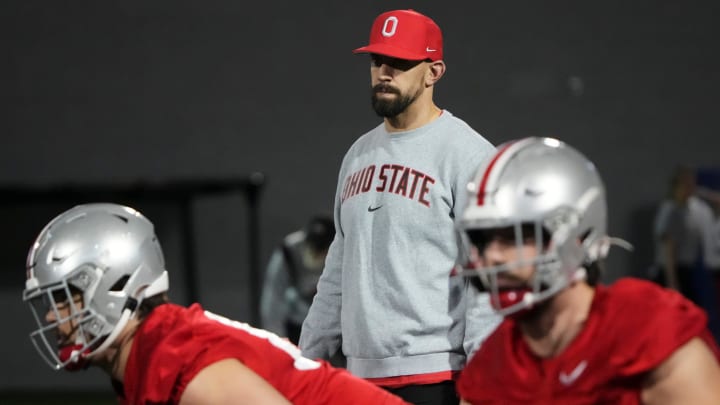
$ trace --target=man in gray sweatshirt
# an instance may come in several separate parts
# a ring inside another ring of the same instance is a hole
[[[433,88],[446,72],[441,30],[433,20],[412,10],[394,10],[379,15],[371,28],[370,44],[353,52],[369,54],[373,108],[385,121],[355,141],[345,156],[340,169],[334,205],[335,238],[331,245],[312,305],[302,328],[300,346],[305,356],[328,358],[341,348],[350,372],[378,384],[412,403],[458,404],[453,380],[469,355],[497,325],[500,319],[493,314],[486,296],[476,295],[461,277],[450,278],[451,271],[462,254],[453,220],[465,205],[458,197],[469,182],[481,160],[493,154],[496,148],[462,121],[433,102]],[[481,300],[481,305],[468,305],[473,300]]]

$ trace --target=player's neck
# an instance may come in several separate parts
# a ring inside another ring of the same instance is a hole
[[[546,307],[533,316],[522,319],[519,324],[525,340],[533,353],[542,358],[550,358],[562,353],[582,330],[589,313],[595,290],[584,282],[577,282],[556,295]]]
[[[133,318],[128,323],[116,339],[116,343],[111,344],[104,352],[98,362],[98,366],[100,367],[114,379],[120,382],[124,382],[124,376],[127,362],[136,332],[140,323],[137,319]]]
[[[419,128],[429,123],[441,115],[442,110],[434,104],[431,97],[432,92],[426,92],[404,111],[396,116],[391,118],[385,118],[385,128],[389,133],[396,132],[407,131]]]

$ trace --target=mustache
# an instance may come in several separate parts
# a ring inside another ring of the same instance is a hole
[[[381,83],[376,85],[372,88],[373,92],[373,93],[384,92],[389,93],[393,93],[399,95],[401,94],[399,89],[396,88],[388,84],[384,83]]]

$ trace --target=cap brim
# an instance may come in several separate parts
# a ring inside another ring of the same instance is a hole
[[[363,53],[372,53],[395,58],[414,61],[424,60],[430,58],[425,54],[420,54],[412,52],[383,43],[369,45],[353,50],[354,54]]]

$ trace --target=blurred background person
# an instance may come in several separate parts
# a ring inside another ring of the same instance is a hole
[[[654,236],[656,248],[656,255],[655,259],[657,271],[653,278],[660,284],[679,291],[694,302],[699,303],[700,299],[693,277],[701,278],[702,273],[694,274],[698,269],[705,271],[703,266],[698,266],[703,259],[708,225],[712,223],[714,215],[709,205],[695,194],[696,188],[696,179],[694,170],[686,166],[681,166],[676,169],[671,179],[669,192],[667,196],[661,203],[656,214],[654,226]]]
[[[701,172],[698,176],[698,183],[696,194],[708,202],[712,210],[713,215],[709,223],[705,225],[705,241],[703,253],[703,261],[709,274],[713,281],[708,287],[714,287],[715,303],[715,311],[720,312],[720,189],[720,169],[715,173],[705,173]],[[718,334],[715,336],[720,336],[720,325],[718,325]]]
[[[715,213],[708,202],[718,197],[715,193],[707,189],[697,187],[697,171],[689,166],[679,166],[672,174],[668,196],[661,202],[656,215],[654,227],[654,237],[656,248],[655,267],[651,278],[659,284],[678,291],[706,311],[709,319],[709,327],[716,339],[720,339],[720,320],[718,308],[718,301],[713,269],[717,267],[719,259],[715,254],[717,246],[713,246],[715,218]]]
[[[301,327],[316,291],[316,286],[323,269],[328,249],[335,235],[333,219],[330,214],[317,214],[311,218],[304,228],[288,234],[275,249],[269,261],[264,280],[261,298],[261,325],[265,329],[286,337],[294,343],[298,343]]]
[[[720,281],[720,191],[706,186],[697,185],[696,194],[708,202],[712,211],[712,217],[710,223],[705,227],[707,231],[705,236],[704,261],[710,272]],[[719,183],[716,187],[720,187]]]

